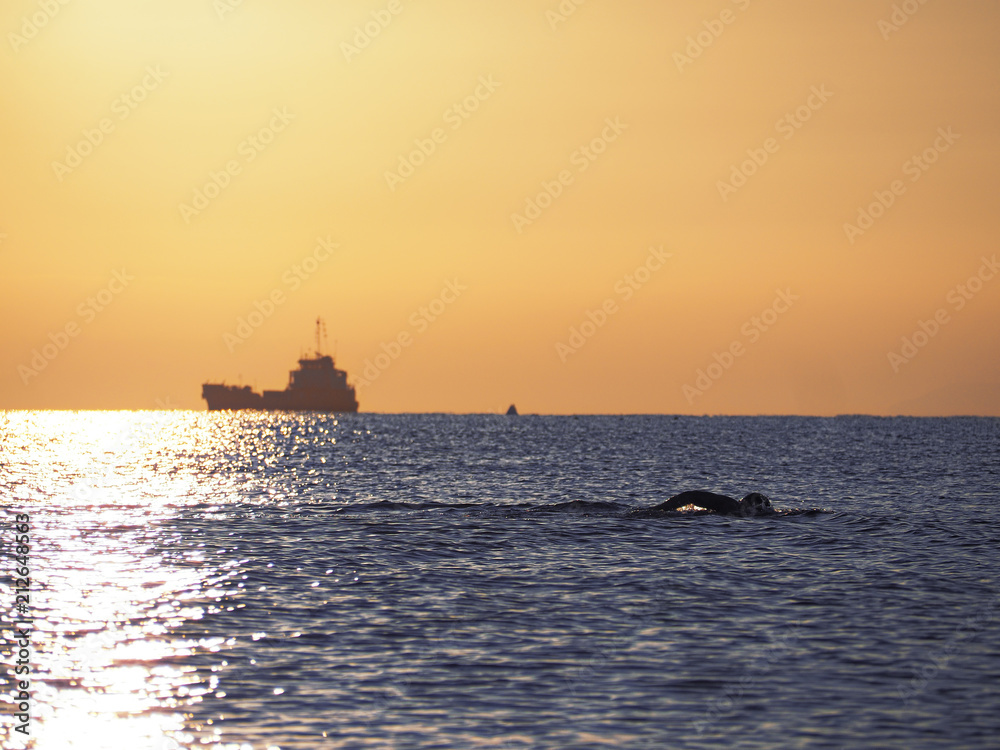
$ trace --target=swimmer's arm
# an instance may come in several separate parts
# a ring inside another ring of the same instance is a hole
[[[668,511],[673,511],[690,504],[690,502],[685,500],[681,500],[680,496],[676,496],[666,501],[655,507],[657,510]]]
[[[703,491],[686,491],[657,506],[657,510],[667,511],[676,510],[687,505],[691,505],[722,514],[731,514],[739,511],[739,504],[732,498]]]

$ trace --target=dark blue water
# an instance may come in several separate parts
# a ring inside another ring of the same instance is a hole
[[[32,727],[40,748],[532,748],[795,747],[988,748],[1000,737],[1000,581],[998,574],[1000,419],[761,418],[231,415],[186,412],[58,413],[0,413],[0,475],[8,546],[15,513],[30,513],[34,632]],[[764,491],[782,514],[743,519],[687,511],[653,518],[634,513],[685,489],[707,489],[735,496]],[[5,717],[3,746],[23,747]],[[3,605],[14,600],[7,577]]]

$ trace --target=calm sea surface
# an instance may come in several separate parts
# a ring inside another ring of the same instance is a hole
[[[30,731],[38,750],[94,749],[531,748],[997,748],[1000,725],[1000,419],[570,417],[410,415],[257,415],[175,412],[0,412],[0,491],[2,498],[4,657],[9,674],[20,650],[12,640],[11,617],[30,618]],[[654,517],[633,512],[686,489],[767,493],[782,514],[765,518],[726,518],[690,511]],[[30,604],[15,611],[15,514],[29,516]],[[23,748],[12,682],[6,682],[1,745]]]

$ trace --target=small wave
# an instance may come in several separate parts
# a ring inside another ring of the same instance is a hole
[[[472,503],[448,503],[428,501],[424,502],[378,501],[346,505],[336,507],[337,512],[393,511],[414,511],[448,509],[467,510],[473,511],[496,507],[492,504]]]
[[[501,513],[519,512],[546,513],[599,514],[621,514],[634,509],[630,505],[607,501],[596,501],[574,500],[550,504],[522,503],[450,503],[429,501],[423,502],[378,501],[340,506],[336,508],[337,512],[358,513],[376,511],[402,511],[455,510],[468,512]]]
[[[686,518],[718,515],[711,511],[697,508],[664,511],[649,507],[639,507],[612,501],[586,500],[571,500],[554,503],[452,503],[429,501],[420,502],[378,501],[338,506],[334,510],[338,513],[394,512],[414,512],[442,510],[489,514],[533,513],[584,515],[600,515],[633,518]],[[808,509],[781,509],[769,514],[756,516],[760,518],[791,517],[810,517],[833,513],[826,509],[812,508]]]
[[[740,518],[739,514],[728,516],[717,514],[712,511],[689,506],[686,508],[668,511],[652,508],[642,508],[634,509],[628,513],[629,517],[638,518],[688,518],[704,516],[716,516],[728,518]],[[779,509],[769,513],[749,514],[745,517],[749,519],[761,519],[795,517],[813,517],[823,515],[832,515],[833,511],[827,509],[813,508],[811,509]]]
[[[528,509],[535,512],[589,514],[602,513],[619,513],[631,511],[633,506],[607,501],[594,501],[574,500],[558,503],[538,506]]]

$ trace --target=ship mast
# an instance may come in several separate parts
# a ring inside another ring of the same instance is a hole
[[[317,317],[316,322],[316,356],[322,356],[322,341],[326,339],[327,333],[325,323],[322,318]]]

